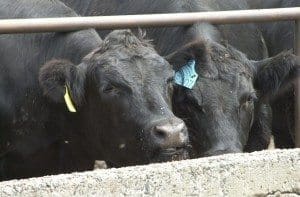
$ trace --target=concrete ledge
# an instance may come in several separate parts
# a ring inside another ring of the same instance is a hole
[[[132,167],[104,170],[97,170],[92,172],[76,173],[66,175],[50,176],[25,180],[0,182],[0,196],[108,196],[210,196],[276,196],[280,195],[287,196],[295,196],[300,195],[300,149],[294,149],[292,150],[284,150],[266,151],[247,154],[234,154],[200,159]]]

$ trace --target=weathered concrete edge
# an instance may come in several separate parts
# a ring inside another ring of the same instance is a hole
[[[295,149],[291,150],[285,150],[265,151],[248,154],[233,154],[214,157],[152,165],[131,167],[116,169],[102,170],[98,170],[91,172],[67,174],[67,175],[50,176],[17,181],[15,180],[0,183],[0,196],[106,196],[110,196],[118,194],[118,196],[164,196],[168,195],[177,196],[196,196],[260,196],[282,194],[296,194],[300,195],[300,149]]]

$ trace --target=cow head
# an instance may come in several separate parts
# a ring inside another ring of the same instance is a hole
[[[175,114],[185,120],[189,129],[191,142],[193,147],[195,156],[203,156],[216,155],[224,153],[242,152],[247,142],[249,134],[252,128],[261,129],[268,129],[268,123],[261,123],[261,121],[267,121],[270,119],[265,116],[265,104],[278,90],[285,82],[291,79],[297,65],[292,59],[296,57],[288,53],[281,54],[276,57],[257,62],[251,61],[243,54],[229,45],[225,46],[210,40],[208,41],[199,41],[188,44],[181,49],[167,57],[170,63],[174,65],[178,78],[175,82],[179,85],[175,88],[174,97],[174,107]],[[191,86],[191,76],[198,78]],[[184,84],[185,80],[190,80],[188,84]]]
[[[156,53],[152,46],[144,40],[135,36],[129,30],[114,31],[108,35],[100,47],[85,57],[79,65],[74,65],[68,61],[54,60],[49,62],[40,69],[40,83],[46,96],[56,102],[64,103],[64,94],[70,110],[75,112],[75,116],[80,117],[78,120],[82,139],[88,143],[91,152],[95,152],[96,158],[105,160],[110,164],[114,166],[130,165],[184,158],[187,157],[186,147],[188,142],[187,131],[185,124],[182,120],[174,116],[171,110],[171,96],[173,92],[172,80],[174,72],[168,62]]]

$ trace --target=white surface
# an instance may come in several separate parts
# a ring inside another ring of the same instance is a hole
[[[0,196],[89,196],[206,196],[295,196],[300,195],[300,149],[294,149],[292,150],[278,150],[258,152],[249,154],[232,154],[214,157],[152,165],[103,170],[96,170],[92,172],[76,173],[65,175],[52,176],[15,181],[0,182]]]

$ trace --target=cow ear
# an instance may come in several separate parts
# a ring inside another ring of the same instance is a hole
[[[178,50],[170,54],[165,57],[168,62],[173,66],[173,68],[176,72],[180,71],[186,67],[187,66],[191,65],[191,62],[195,62],[195,71],[200,75],[213,78],[217,76],[218,72],[211,59],[211,49],[209,41],[203,40],[197,40],[199,41],[192,42],[185,45],[185,46]]]
[[[172,65],[173,65],[175,70],[179,69],[181,66],[192,60],[195,60],[197,64],[206,65],[209,61],[210,63],[209,49],[208,45],[206,42],[202,41],[196,41],[187,44],[178,50],[166,56],[165,57],[168,62]]]
[[[84,96],[84,92],[85,72],[83,68],[79,66],[76,66],[72,63],[68,61],[64,60],[51,60],[41,67],[39,74],[39,82],[44,94],[52,100],[59,103],[65,102],[70,112],[76,112],[76,107],[80,106],[83,100]]]
[[[269,101],[273,97],[291,85],[292,85],[295,79],[300,76],[300,59],[296,56],[291,53],[286,51],[281,53],[276,56],[259,61],[255,61],[254,64],[255,75],[254,78],[254,88],[258,91],[260,98],[265,102]]]

